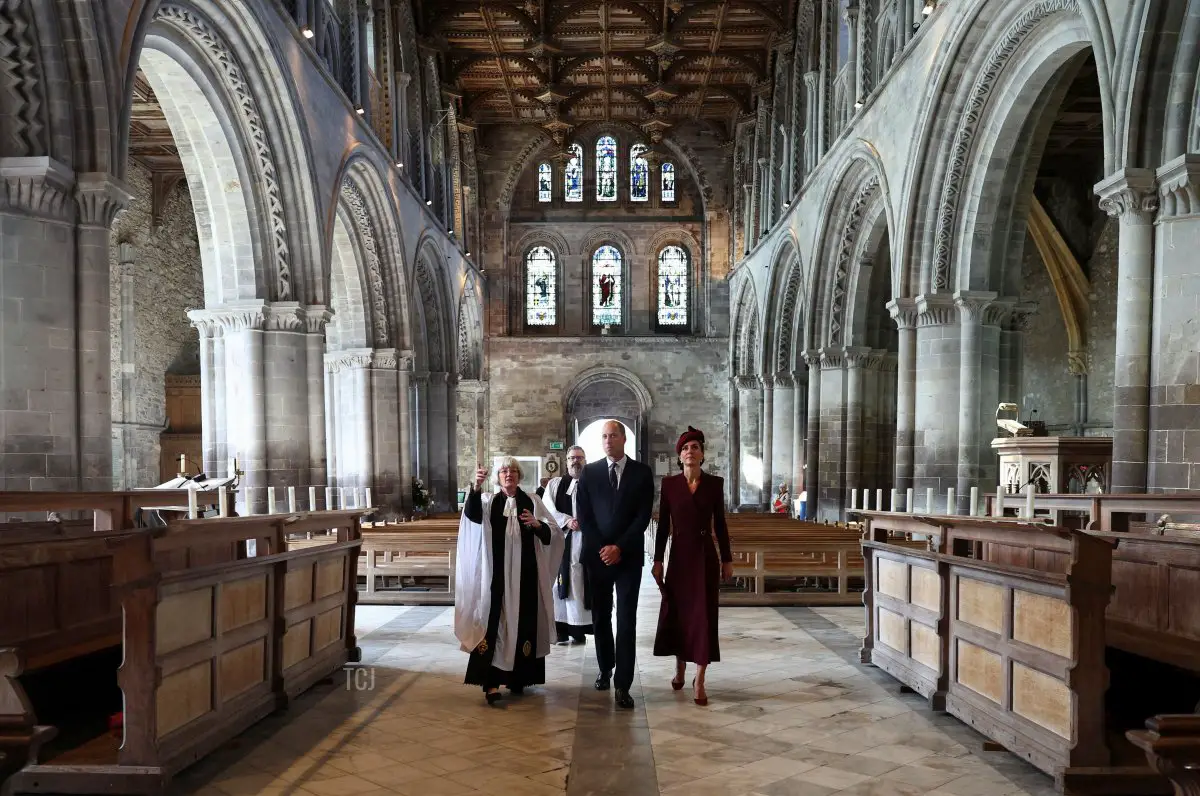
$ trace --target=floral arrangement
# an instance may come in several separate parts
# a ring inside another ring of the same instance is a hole
[[[421,479],[417,478],[412,478],[412,504],[415,510],[426,510],[429,506],[432,500],[432,495],[425,487]]]

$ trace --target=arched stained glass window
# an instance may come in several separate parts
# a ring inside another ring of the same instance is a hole
[[[556,324],[556,282],[557,272],[555,254],[546,246],[535,246],[529,250],[525,258],[526,276],[526,321],[529,326],[552,326]]]
[[[617,197],[617,142],[612,136],[603,136],[596,143],[596,198],[600,201],[615,201]]]
[[[550,202],[552,199],[552,169],[549,163],[541,163],[538,167],[538,194],[539,202]]]
[[[577,143],[571,145],[569,149],[571,156],[564,169],[564,190],[565,200],[569,202],[578,202],[583,200],[583,174],[582,147]]]
[[[684,249],[676,245],[667,245],[658,254],[658,299],[657,322],[660,327],[686,326],[688,322],[689,266],[688,254]]]
[[[675,202],[675,168],[673,163],[667,162],[662,164],[661,171],[661,201],[666,202]]]
[[[647,201],[649,192],[648,184],[649,176],[649,166],[644,156],[647,148],[644,144],[635,144],[631,147],[630,156],[630,178],[631,182],[630,197],[632,201]]]
[[[619,250],[610,245],[603,245],[595,251],[592,261],[592,283],[593,287],[592,314],[593,326],[620,325],[622,317],[622,285],[623,281],[622,256]]]

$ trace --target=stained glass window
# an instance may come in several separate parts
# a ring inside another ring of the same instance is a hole
[[[607,325],[620,325],[622,317],[622,256],[619,250],[609,244],[598,248],[593,256],[592,267],[593,301],[593,324],[598,326]]]
[[[597,200],[604,201],[615,201],[617,197],[617,147],[616,140],[610,136],[603,136],[596,143],[596,180]]]
[[[644,155],[647,146],[641,144],[636,144],[631,147],[630,157],[631,201],[648,201],[648,187],[649,167]]]
[[[658,256],[658,302],[657,321],[659,326],[686,326],[688,322],[688,288],[689,272],[687,252],[679,246],[669,245],[661,250]]]
[[[675,171],[673,163],[667,162],[662,165],[661,172],[662,179],[661,184],[661,200],[664,202],[675,202]]]
[[[548,248],[543,246],[535,246],[529,250],[525,258],[526,274],[526,292],[527,324],[535,326],[553,326],[556,322],[556,261],[554,253]]]
[[[552,199],[552,169],[549,163],[541,163],[538,168],[538,192],[539,202],[550,202]]]
[[[566,201],[573,202],[582,201],[583,195],[583,173],[582,148],[578,143],[570,145],[571,157],[566,164],[564,172],[564,192]]]

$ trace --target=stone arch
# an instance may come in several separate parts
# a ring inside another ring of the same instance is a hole
[[[783,237],[773,257],[772,276],[772,286],[769,292],[770,301],[766,314],[767,322],[766,326],[767,338],[764,345],[767,373],[789,373],[797,371],[800,347],[794,344],[803,328],[799,323],[797,308],[802,306],[803,274],[798,244],[793,234]]]
[[[603,226],[589,232],[580,245],[579,253],[589,258],[598,247],[607,243],[615,245],[621,250],[627,267],[635,256],[641,254],[635,246],[633,239],[618,228],[610,226]]]
[[[139,56],[131,62],[128,82],[143,65],[170,125],[187,172],[201,238],[206,305],[254,298],[323,305],[325,280],[315,270],[318,228],[312,166],[293,96],[278,87],[288,85],[267,37],[249,5],[219,0],[173,1],[150,6],[143,12]],[[127,141],[130,121],[127,108],[122,123],[122,141]]]
[[[965,206],[973,199],[969,185],[982,171],[998,181],[1000,164],[988,160],[1000,154],[995,144],[1003,139],[1010,147],[1028,113],[1011,111],[1029,108],[1068,60],[1104,37],[1089,0],[1028,0],[1022,4],[987,6],[972,19],[965,19],[953,38],[956,50],[986,52],[983,59],[953,59],[940,79],[932,82],[923,115],[931,121],[922,132],[921,166],[913,170],[909,205],[912,247],[906,254],[897,292],[903,295],[951,291],[989,282],[986,273],[977,279],[970,275],[970,269],[959,270],[958,250],[973,225],[975,210]],[[1106,162],[1111,160],[1113,144],[1110,95],[1102,86]],[[1099,66],[1103,48],[1093,47]],[[992,203],[999,194],[984,199]]]
[[[1195,2],[1191,2],[1192,12],[1178,22],[1180,32],[1177,39],[1178,45],[1170,78],[1170,85],[1166,101],[1161,160],[1167,162],[1186,153],[1200,152],[1200,13]],[[1175,13],[1180,13],[1183,9],[1177,8]]]
[[[847,284],[847,295],[844,309],[844,346],[870,346],[867,337],[869,321],[886,315],[885,302],[894,297],[895,289],[889,271],[884,295],[875,295],[876,299],[884,299],[876,305],[870,303],[873,292],[872,288],[881,284],[881,277],[876,273],[882,264],[871,259],[883,246],[890,244],[891,235],[885,211],[885,201],[879,201],[870,206],[862,216],[858,237],[850,260],[851,270]],[[887,318],[886,323],[891,324],[891,320]]]
[[[554,230],[546,229],[529,231],[513,244],[510,249],[510,256],[523,257],[530,248],[537,245],[543,245],[551,249],[561,259],[573,253],[565,237]]]
[[[331,317],[326,327],[326,345],[329,352],[373,347],[376,332],[373,297],[367,287],[369,270],[366,249],[363,243],[364,230],[359,227],[355,214],[346,201],[337,204],[333,233],[331,237],[330,300]],[[377,257],[374,264],[378,266]]]
[[[575,433],[596,420],[611,418],[621,421],[634,430],[638,449],[632,458],[649,461],[649,427],[653,401],[651,394],[637,375],[623,368],[612,366],[595,366],[582,371],[573,378],[564,392],[564,426],[568,438],[574,439]]]
[[[752,281],[748,278],[743,278],[734,305],[733,320],[730,337],[730,375],[734,377],[756,375],[759,371],[759,354],[757,342],[759,309],[758,302]]]
[[[347,231],[354,233],[348,238],[357,247],[353,254],[360,267],[365,308],[368,312],[370,332],[364,344],[368,347],[406,349],[411,348],[411,337],[408,300],[410,292],[399,226],[395,213],[396,203],[379,166],[369,154],[360,149],[352,152],[344,161],[337,178],[335,195],[331,204],[347,224]],[[348,255],[344,250],[339,253],[338,245],[347,242],[347,235],[339,235],[335,227],[332,239],[331,263],[336,270],[338,257],[345,259]],[[331,272],[331,305],[336,305],[336,274]]]
[[[844,167],[841,178],[833,183],[826,210],[821,216],[829,220],[821,233],[817,249],[816,286],[812,297],[810,347],[845,346],[847,305],[865,220],[886,212],[887,199],[884,173],[873,150],[864,145],[854,153]]]
[[[445,320],[451,315],[447,309],[441,262],[442,256],[430,237],[426,237],[418,244],[415,264],[416,282],[416,316],[419,320],[420,338],[423,345],[413,345],[417,361],[423,365],[422,369],[432,373],[442,373],[451,370],[454,362],[449,328]]]
[[[473,277],[468,277],[465,282],[462,296],[459,302],[457,317],[456,351],[457,355],[457,374],[460,380],[481,380],[483,372],[483,330],[480,303]]]

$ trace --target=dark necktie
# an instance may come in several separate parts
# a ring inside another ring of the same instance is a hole
[[[614,463],[610,465],[609,473],[611,486],[615,492],[618,488],[617,464]]]

